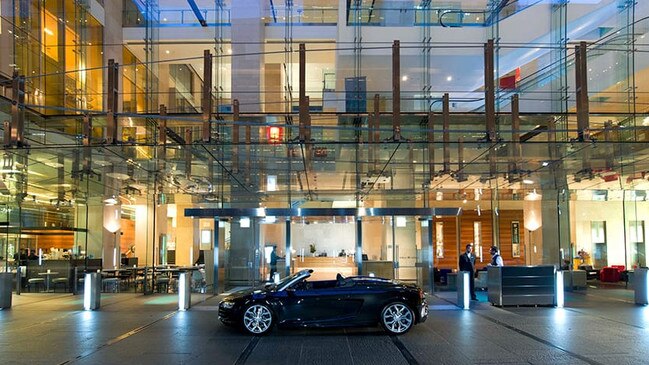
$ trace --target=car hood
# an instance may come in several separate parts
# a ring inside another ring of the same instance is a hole
[[[233,301],[247,298],[253,296],[262,296],[268,294],[272,289],[267,287],[259,286],[260,287],[249,288],[238,290],[231,293],[225,297],[225,300]]]

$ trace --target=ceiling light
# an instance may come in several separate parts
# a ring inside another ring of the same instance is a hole
[[[449,82],[453,80],[453,77],[451,76],[447,76],[446,80]]]
[[[166,55],[167,54],[170,54],[170,51],[169,50],[165,50]]]
[[[116,205],[118,202],[115,196],[114,195],[108,198],[103,201],[106,205]]]
[[[529,179],[524,179],[522,182],[525,184],[531,185],[529,184],[534,184],[534,181]]]
[[[407,81],[408,80],[408,76],[407,75],[403,75],[405,76],[402,76],[402,81]]]

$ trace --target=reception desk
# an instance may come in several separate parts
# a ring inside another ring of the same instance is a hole
[[[488,289],[488,298],[491,303],[498,306],[517,305],[555,305],[555,267],[549,266],[519,266],[489,267],[487,283]]]
[[[293,267],[296,272],[305,269],[310,269],[314,270],[311,276],[310,280],[334,280],[339,272],[342,276],[352,276],[357,275],[357,267],[353,257],[295,257]]]
[[[362,275],[368,276],[371,273],[373,273],[375,277],[390,279],[394,279],[394,265],[392,261],[363,261],[362,270]]]

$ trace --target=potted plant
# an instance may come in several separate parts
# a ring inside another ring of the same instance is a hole
[[[310,246],[310,250],[311,254],[315,256],[316,248],[315,244],[311,243],[313,244],[308,245]]]

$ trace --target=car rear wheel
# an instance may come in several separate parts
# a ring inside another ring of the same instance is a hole
[[[381,314],[381,323],[384,329],[390,333],[396,335],[406,333],[414,324],[414,313],[406,304],[399,302],[394,302],[385,306]]]
[[[263,304],[253,304],[244,311],[243,318],[243,326],[246,331],[254,335],[262,335],[268,333],[272,329],[273,319],[272,313],[269,307]]]

